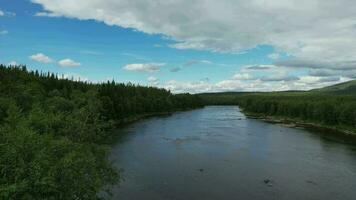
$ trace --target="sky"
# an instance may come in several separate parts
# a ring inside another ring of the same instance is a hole
[[[8,65],[23,64],[30,70],[50,71],[58,74],[62,77],[98,83],[110,80],[165,88],[175,93],[187,92],[260,91],[307,90],[356,79],[356,1],[352,0],[212,0],[30,0],[0,0],[0,63]]]

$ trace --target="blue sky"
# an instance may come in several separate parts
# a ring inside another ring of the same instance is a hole
[[[242,31],[226,27],[226,32],[207,29],[214,25],[224,27],[230,19],[224,19],[215,25],[215,18],[201,24],[201,29],[194,30],[188,25],[187,30],[179,31],[183,26],[179,20],[158,22],[159,26],[152,23],[163,17],[152,11],[149,16],[152,22],[134,15],[136,10],[130,7],[124,11],[132,11],[129,16],[133,16],[134,22],[130,18],[126,20],[121,16],[109,16],[112,7],[120,7],[122,1],[104,0],[101,8],[96,10],[102,15],[85,16],[78,14],[78,9],[73,7],[69,0],[62,1],[34,0],[0,0],[0,62],[4,64],[18,63],[27,65],[30,70],[34,69],[53,72],[96,82],[114,79],[120,82],[129,82],[166,88],[176,92],[237,91],[255,90],[262,91],[271,90],[308,89],[351,79],[355,72],[328,66],[324,63],[336,63],[335,66],[350,60],[335,61],[323,60],[310,64],[310,59],[303,54],[306,50],[293,50],[294,42],[301,46],[314,47],[302,40],[293,42],[294,38],[281,37],[285,42],[280,44],[272,41],[273,35],[264,40],[273,42],[258,41],[261,36],[244,31],[251,28],[254,32],[259,32],[258,25],[246,25]],[[75,0],[79,4],[86,4],[79,10],[90,14],[84,9],[92,9],[99,1],[91,0],[87,2]],[[189,17],[185,11],[179,8],[172,10],[172,15]],[[204,28],[208,22],[213,24]],[[136,2],[145,4],[143,0]],[[164,9],[159,7],[151,9]],[[200,38],[208,38],[206,41]],[[109,18],[104,16],[108,13]]]

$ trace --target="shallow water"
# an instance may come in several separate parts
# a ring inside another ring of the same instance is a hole
[[[119,131],[123,136],[113,148],[111,158],[116,166],[124,170],[122,174],[124,181],[117,187],[113,188],[114,199],[149,200],[177,200],[200,199],[204,200],[227,199],[325,199],[356,200],[356,144],[334,136],[311,132],[307,130],[284,127],[280,125],[268,123],[259,120],[246,118],[236,106],[210,106],[201,109],[173,114],[169,116],[152,118],[135,123]]]

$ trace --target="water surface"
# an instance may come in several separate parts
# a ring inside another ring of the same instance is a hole
[[[246,118],[236,106],[211,106],[201,109],[178,113],[169,116],[152,118],[135,123],[119,131],[123,136],[114,147],[112,154],[112,160],[117,167],[124,170],[122,174],[124,179],[120,186],[113,189],[114,199],[146,200],[179,200],[200,199],[204,200],[231,199],[299,199],[322,200],[327,199],[356,200],[356,144],[330,135],[320,134],[301,129],[284,127],[280,125],[268,123],[259,120]]]

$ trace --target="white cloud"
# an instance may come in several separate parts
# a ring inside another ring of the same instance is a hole
[[[346,81],[351,80],[352,77],[356,77],[356,70],[348,73],[341,73],[343,70],[334,70],[328,73],[322,72],[309,72],[310,75],[305,75],[306,72],[299,69],[273,65],[245,65],[230,78],[220,81],[214,83],[209,81],[182,81],[172,80],[160,85],[160,86],[170,90],[175,93],[190,92],[190,93],[213,92],[236,91],[274,91],[297,90],[308,90],[316,88],[319,88]]]
[[[185,93],[187,92],[192,93],[205,92],[209,92],[214,91],[214,85],[209,83],[205,81],[181,81],[171,80],[160,87],[162,87],[174,93]]]
[[[33,2],[41,4],[45,10],[37,16],[57,17],[61,16],[86,20],[92,19],[112,25],[135,29],[150,34],[161,34],[165,37],[174,41],[171,47],[182,49],[194,49],[233,53],[246,52],[250,49],[263,45],[271,45],[276,53],[268,54],[268,58],[275,60],[273,64],[265,65],[246,65],[228,79],[213,83],[205,81],[182,81],[172,80],[159,85],[175,92],[199,92],[232,90],[243,91],[299,90],[326,86],[356,77],[356,1],[350,0],[276,0],[272,1],[260,0],[247,1],[243,0],[178,0],[174,1],[158,0],[154,3],[144,0],[87,0],[84,5],[81,0],[32,0]],[[158,71],[164,63],[144,63],[140,62],[123,66],[124,70],[151,72]],[[175,72],[186,66],[197,64],[224,65],[204,60],[190,60],[179,67],[171,68],[170,72]],[[134,56],[128,54],[124,56]]]
[[[250,74],[246,73],[236,73],[233,77],[234,80],[252,80],[253,78]]]
[[[157,71],[161,68],[160,67],[165,65],[165,63],[136,63],[132,64],[128,64],[123,67],[124,70],[130,71],[134,71],[151,72]]]
[[[248,82],[237,80],[231,79],[227,79],[229,80],[224,80],[216,83],[212,83],[205,81],[181,81],[171,80],[161,86],[175,93],[182,93],[186,92],[193,93],[213,92],[236,91],[271,91],[275,89],[273,88],[280,87],[275,90],[284,90],[279,85],[275,83],[265,82],[258,80],[248,81]]]
[[[323,64],[328,63],[335,64],[356,61],[356,29],[355,25],[356,17],[356,1],[350,0],[276,0],[272,1],[258,0],[247,1],[243,0],[179,0],[175,1],[157,0],[153,3],[145,0],[87,0],[84,5],[81,0],[32,0],[33,2],[41,4],[49,16],[63,16],[76,18],[84,20],[92,19],[104,22],[109,25],[115,25],[127,28],[132,28],[150,34],[161,34],[177,42],[170,46],[181,49],[198,49],[222,52],[241,52],[259,45],[272,45],[276,51],[285,53],[299,60],[313,60]],[[321,65],[326,69],[331,65]]]
[[[297,79],[290,81],[281,80],[279,81],[271,81],[258,79],[246,81],[231,79],[224,80],[216,83],[212,83],[204,81],[181,81],[171,80],[159,86],[167,89],[175,93],[182,93],[187,92],[194,93],[213,92],[236,91],[243,91],[247,92],[256,91],[275,91],[298,90],[308,90],[316,88],[319,88],[331,85],[350,80],[350,79],[343,77],[321,77],[305,76],[301,76]]]
[[[49,57],[45,55],[42,53],[36,53],[38,54],[31,55],[29,58],[32,60],[43,63],[50,63],[54,61]]]
[[[80,66],[81,64],[81,63],[73,61],[72,59],[66,58],[68,59],[63,59],[58,62],[59,65],[63,67],[73,67]]]
[[[154,82],[158,81],[158,78],[151,76],[150,77],[149,76],[147,80],[150,82]]]
[[[19,64],[15,61],[11,61],[6,65],[15,66]]]
[[[0,12],[0,16],[4,16],[5,14],[1,9]]]
[[[154,86],[158,86],[159,82],[159,79],[157,77],[151,76],[147,78],[147,80],[149,83],[149,85]]]
[[[60,17],[60,15],[54,14],[56,13],[44,12],[38,12],[33,16],[42,17]]]

